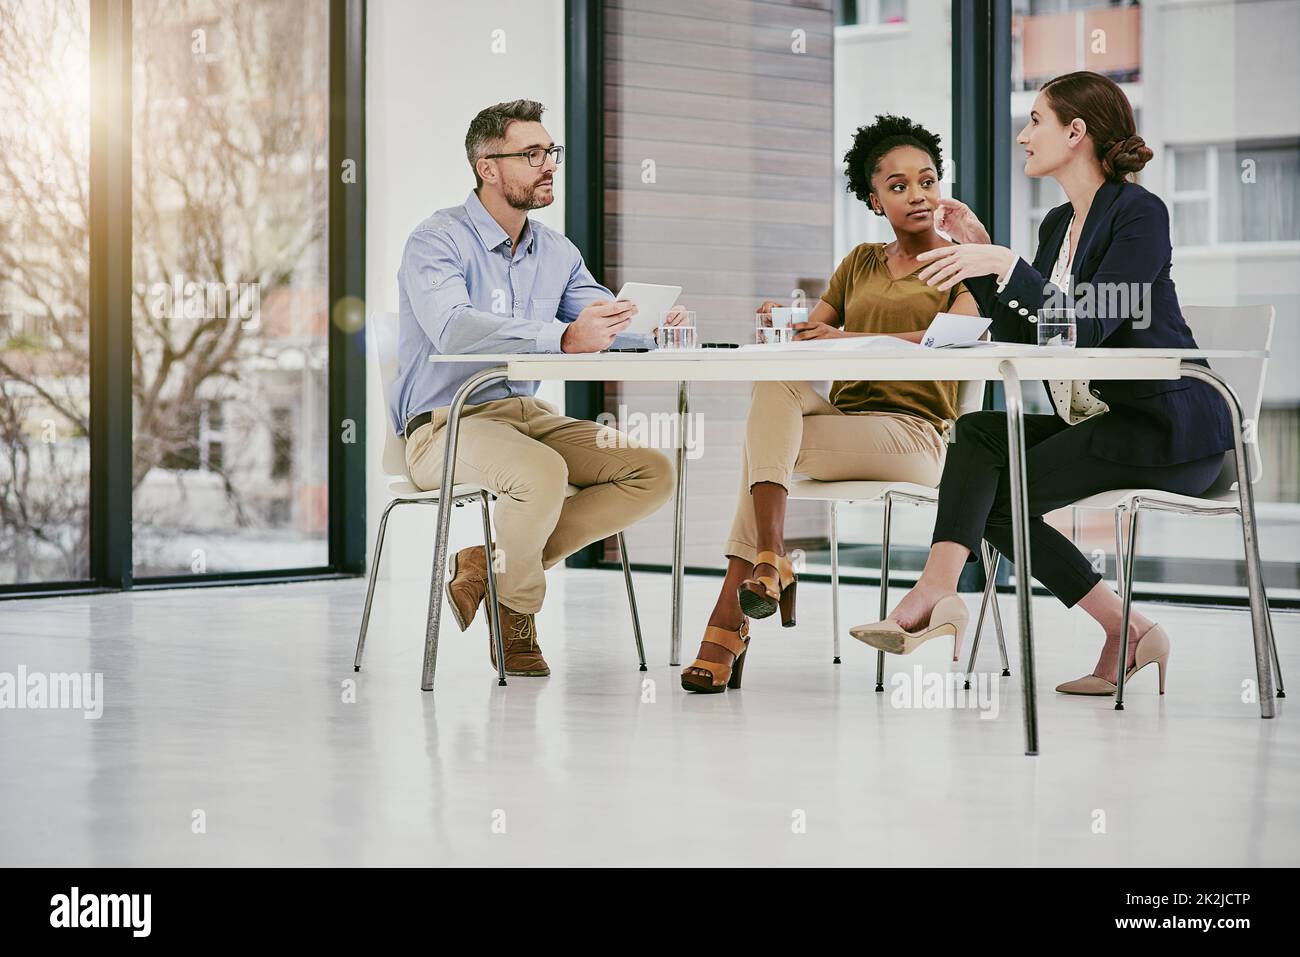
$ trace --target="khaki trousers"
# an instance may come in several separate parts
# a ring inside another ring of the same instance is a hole
[[[846,413],[832,405],[805,382],[756,382],[747,421],[738,503],[725,554],[753,563],[757,554],[757,524],[750,488],[757,482],[772,482],[788,488],[793,472],[815,479],[827,481],[862,480],[895,481],[937,486],[943,470],[947,444],[927,421],[913,415],[880,412]]]
[[[544,571],[583,547],[621,531],[657,510],[671,495],[674,484],[673,464],[662,452],[642,446],[616,430],[590,421],[564,417],[550,404],[532,397],[514,397],[463,407],[453,480],[480,485],[497,494],[494,522],[499,601],[520,614],[540,611],[545,593]],[[432,421],[412,432],[405,449],[411,481],[426,491],[440,487],[445,452],[447,407],[434,410]],[[565,497],[569,484],[579,487],[577,494]]]

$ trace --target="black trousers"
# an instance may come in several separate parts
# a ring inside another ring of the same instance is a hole
[[[1024,420],[1029,523],[1027,527],[1032,575],[1068,607],[1072,607],[1103,578],[1069,539],[1043,521],[1042,515],[1099,492],[1123,488],[1148,488],[1199,496],[1215,481],[1223,465],[1224,453],[1176,465],[1142,466],[1101,460],[1087,453],[1092,430],[1101,416],[1070,426],[1056,414],[1025,415]],[[955,440],[949,447],[939,488],[939,503],[932,542],[950,541],[965,545],[972,553],[968,561],[978,560],[981,539],[985,539],[1010,561],[1013,556],[1006,412],[982,411],[962,416],[956,423]]]

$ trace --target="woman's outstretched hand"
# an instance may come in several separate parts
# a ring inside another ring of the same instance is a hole
[[[966,245],[951,245],[926,251],[916,257],[917,261],[928,264],[917,273],[917,278],[944,292],[967,278],[989,275],[1001,276],[1013,265],[1017,258],[1013,252],[1005,247],[987,244],[970,244]]]
[[[944,231],[957,242],[963,244],[988,244],[992,241],[990,235],[974,213],[967,205],[953,198],[944,198],[939,201],[939,208],[935,216],[935,228]]]

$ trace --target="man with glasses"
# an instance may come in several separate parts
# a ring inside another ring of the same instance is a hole
[[[564,155],[541,124],[542,104],[520,99],[486,108],[471,121],[464,146],[477,185],[462,205],[438,211],[414,229],[407,241],[398,275],[400,302],[399,372],[390,401],[392,422],[404,424],[407,463],[413,482],[425,490],[441,484],[448,408],[459,386],[482,365],[430,362],[431,355],[520,352],[591,353],[610,347],[653,346],[652,337],[623,332],[636,310],[630,302],[620,302],[589,273],[577,248],[563,234],[528,219],[528,212],[554,203],[554,174]],[[606,426],[562,416],[554,406],[535,398],[537,383],[508,381],[487,384],[468,397],[462,413],[454,481],[480,485],[495,492],[495,566],[507,674],[544,676],[550,673],[537,642],[535,619],[545,596],[545,570],[588,544],[605,539],[657,510],[671,494],[673,479],[669,458]],[[447,593],[459,627],[467,629],[486,593],[487,556],[482,545],[455,553]],[[570,483],[581,491],[566,498]]]

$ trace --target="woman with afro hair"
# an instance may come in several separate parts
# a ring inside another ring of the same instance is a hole
[[[936,486],[946,456],[945,427],[958,416],[957,382],[836,381],[825,399],[807,382],[755,383],[746,428],[738,505],[726,549],[728,568],[697,658],[682,673],[682,686],[689,691],[712,693],[739,686],[748,639],[748,619],[769,617],[779,609],[784,626],[795,624],[795,574],[782,540],[788,485],[794,471],[815,479],[901,481]],[[882,114],[873,124],[859,128],[844,159],[849,190],[893,228],[893,242],[860,244],[837,266],[825,293],[795,333],[798,340],[889,335],[917,343],[937,312],[979,315],[973,296],[959,283],[941,291],[918,278],[922,253],[951,244],[935,229],[943,165],[939,137],[907,118]],[[765,312],[780,304],[767,301],[758,308]]]

